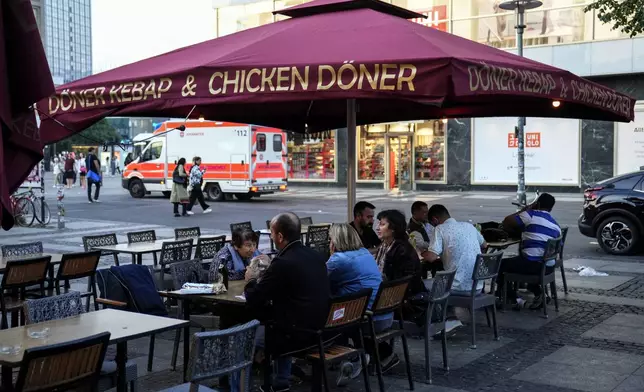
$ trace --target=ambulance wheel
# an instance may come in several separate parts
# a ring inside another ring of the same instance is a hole
[[[144,185],[141,180],[137,179],[134,179],[130,181],[128,189],[129,189],[130,195],[134,198],[143,198],[145,195],[146,191]]]
[[[171,196],[171,191],[163,191],[162,193],[165,198],[170,198]]]
[[[223,201],[225,197],[225,196],[218,184],[210,184],[206,189],[206,195],[210,201]]]
[[[235,196],[238,200],[243,201],[247,201],[251,200],[252,197],[253,196],[247,193],[236,193]]]

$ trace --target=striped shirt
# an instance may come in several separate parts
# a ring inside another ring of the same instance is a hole
[[[533,261],[541,261],[545,251],[547,240],[561,237],[561,230],[558,224],[549,212],[540,210],[527,210],[517,215],[516,219],[522,231],[522,236],[521,249],[522,255],[526,260]],[[554,265],[554,260],[552,260],[547,263],[548,266]]]

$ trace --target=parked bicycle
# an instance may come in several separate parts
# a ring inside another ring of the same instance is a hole
[[[37,220],[39,224],[46,225],[50,223],[51,217],[49,206],[43,197],[38,197],[30,187],[27,191],[15,193],[11,197],[11,201],[15,220],[18,225],[25,227],[32,226],[34,221]]]

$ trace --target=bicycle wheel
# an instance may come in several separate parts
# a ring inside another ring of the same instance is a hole
[[[33,202],[34,207],[35,211],[35,217],[38,222],[43,225],[48,225],[51,220],[51,215],[49,207],[46,201],[42,200],[39,198],[35,198]],[[44,220],[42,213],[44,207]]]
[[[28,227],[32,225],[35,218],[35,212],[33,203],[27,198],[23,197],[17,200],[14,207],[14,217],[17,224],[24,227]]]

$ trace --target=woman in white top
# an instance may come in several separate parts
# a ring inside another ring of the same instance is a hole
[[[84,189],[86,188],[86,179],[87,171],[85,159],[86,161],[86,159],[83,153],[80,153],[76,162],[78,166],[78,170],[80,182],[81,187]]]
[[[58,187],[62,182],[62,175],[63,169],[60,161],[58,157],[57,156],[54,160],[53,172],[54,176],[54,188]]]

